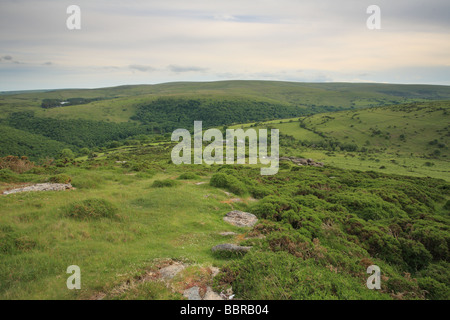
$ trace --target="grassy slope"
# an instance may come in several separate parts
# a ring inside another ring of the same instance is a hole
[[[150,187],[154,179],[176,177],[177,175],[158,175],[152,178],[127,175],[121,169],[88,172],[74,169],[67,172],[74,177],[74,184],[79,189],[68,192],[54,192],[19,194],[1,198],[1,223],[3,227],[12,226],[20,241],[33,241],[37,246],[32,250],[24,250],[19,254],[10,255],[0,254],[0,295],[1,299],[88,298],[100,290],[109,289],[148,266],[155,258],[187,259],[192,262],[211,265],[221,262],[210,255],[210,248],[224,240],[218,233],[224,231],[237,231],[222,221],[222,217],[230,208],[229,204],[221,203],[226,197],[223,192],[204,185],[197,186],[192,183],[180,183],[176,188],[162,189]],[[98,221],[84,222],[62,217],[63,208],[75,200],[82,200],[88,198],[100,198],[108,200],[118,206],[122,221],[113,221],[106,219]],[[72,264],[82,266],[82,291],[76,292],[67,290],[65,283],[65,269]],[[205,193],[215,197],[204,198]]]
[[[302,118],[305,128],[300,128],[299,118],[271,121],[255,127],[257,129],[269,125],[280,130],[280,133],[292,136],[299,140],[307,140],[313,143],[333,138],[343,143],[354,143],[360,148],[376,149],[380,151],[366,154],[362,153],[335,152],[331,154],[325,150],[319,150],[314,148],[288,149],[281,150],[286,154],[310,157],[316,160],[347,169],[372,170],[416,176],[428,176],[450,180],[450,149],[449,124],[450,102],[445,101],[382,107],[359,110],[320,114]],[[429,145],[433,139],[446,146],[441,148],[436,145]],[[247,128],[255,123],[236,125],[231,128],[243,127]],[[373,135],[371,129],[380,130],[381,133]],[[440,150],[440,156],[431,155],[436,150]],[[391,138],[386,140],[387,132]],[[318,133],[324,134],[323,138]],[[404,134],[404,139],[399,138]]]
[[[332,137],[344,141],[351,141],[361,147],[366,146],[370,147],[383,148],[390,154],[399,153],[421,156],[432,153],[437,147],[428,143],[435,139],[449,146],[450,140],[448,134],[450,114],[450,102],[434,102],[415,105],[406,105],[402,106],[374,108],[360,111],[342,112],[324,115],[316,115],[305,120],[306,128],[317,128],[317,131],[324,133],[328,137]],[[449,148],[443,148],[441,152],[450,157]],[[373,134],[370,129],[381,130],[380,134]],[[334,119],[326,118],[327,115]],[[400,136],[404,134],[404,140]],[[388,133],[390,138],[386,139]]]
[[[284,105],[299,106],[312,113],[334,108],[359,108],[411,101],[421,101],[425,99],[450,99],[450,88],[446,86],[370,84],[335,83],[304,83],[261,81],[218,81],[220,82],[188,83],[170,83],[155,85],[141,85],[94,89],[73,89],[0,95],[0,120],[6,118],[10,113],[20,111],[34,111],[36,117],[48,117],[63,120],[78,119],[104,121],[113,123],[134,122],[130,118],[136,114],[138,105],[146,104],[159,97],[168,97],[208,99],[215,101],[259,101],[280,106]],[[75,97],[92,98],[98,98],[105,99],[86,104],[47,109],[39,108],[43,99],[66,99]],[[295,124],[283,125],[288,133],[296,137],[300,137],[313,141],[322,139],[310,131],[300,131],[295,129]],[[33,140],[38,140],[40,136],[34,136]],[[57,142],[49,141],[54,146]],[[332,125],[337,126],[336,120]]]
[[[148,269],[156,258],[186,259],[193,264],[223,266],[232,260],[219,258],[211,254],[210,247],[223,242],[239,242],[245,237],[227,238],[219,236],[219,232],[228,231],[243,232],[223,222],[222,217],[233,208],[248,211],[247,203],[231,202],[224,192],[207,184],[195,185],[197,181],[207,182],[217,168],[202,166],[177,166],[166,164],[171,145],[153,144],[145,146],[113,149],[100,159],[83,164],[79,167],[51,168],[41,175],[25,175],[24,179],[31,182],[42,182],[55,173],[64,173],[71,176],[75,190],[58,192],[26,193],[0,197],[0,238],[5,236],[14,238],[16,252],[0,253],[0,298],[8,299],[88,299],[100,292],[107,292],[107,298],[118,298],[111,293],[117,286]],[[64,216],[65,208],[73,202],[92,198],[105,199],[118,207],[121,220],[105,219],[86,221],[75,220]],[[364,276],[360,279],[349,274],[335,275],[314,263],[315,268],[332,276],[334,281],[347,283],[350,296],[353,289],[361,294],[361,298],[391,298],[384,292],[364,291]],[[350,182],[353,174],[330,168],[303,168],[304,172],[285,172],[280,181],[286,176],[303,175],[333,184],[328,175],[347,175]],[[121,298],[139,297],[148,299],[169,298],[178,298],[182,296],[171,296],[165,288],[155,287],[150,283],[134,292],[126,292]],[[151,188],[152,182],[158,179],[173,179],[185,172],[193,172],[200,176],[198,180],[180,181],[177,186],[170,188]],[[73,264],[81,266],[82,290],[66,290],[66,267]],[[132,171],[132,164],[143,162],[150,164],[151,171],[144,170],[137,172]],[[114,161],[125,159],[130,162],[122,165]],[[263,286],[269,297],[272,292],[271,288]],[[355,265],[356,269],[364,274],[363,266]],[[0,183],[0,189],[12,186],[8,184]],[[333,240],[332,247],[341,245],[339,241]],[[327,280],[318,280],[320,285],[328,284]],[[396,270],[389,268],[389,272],[397,274]],[[359,262],[360,256],[351,259]],[[384,177],[388,183],[392,177]]]

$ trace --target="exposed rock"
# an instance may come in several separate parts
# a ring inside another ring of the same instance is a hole
[[[184,265],[180,263],[175,263],[159,270],[161,277],[164,280],[172,279],[174,276],[180,272],[185,269],[185,265]]]
[[[231,300],[233,299],[235,295],[233,293],[232,287],[228,288],[225,292],[221,292],[220,295],[223,300]]]
[[[245,253],[251,250],[252,247],[245,246],[241,246],[233,244],[226,243],[224,244],[220,244],[216,246],[215,245],[212,249],[213,252],[221,252],[221,251],[241,253]]]
[[[293,163],[298,165],[299,166],[309,166],[322,167],[325,165],[321,162],[317,162],[310,158],[307,159],[294,157],[292,156],[288,156],[290,157],[280,157],[280,161],[290,161]]]
[[[256,236],[252,236],[244,238],[244,240],[259,239],[265,239],[266,237],[265,235],[261,234],[260,234]]]
[[[212,278],[216,277],[219,274],[220,270],[219,268],[215,267],[210,267],[211,273]]]
[[[101,292],[99,292],[93,295],[93,296],[88,299],[90,300],[103,300],[106,296],[106,294]]]
[[[203,300],[223,300],[223,298],[217,293],[213,291],[211,287],[208,286],[204,297],[203,296]]]
[[[64,190],[71,189],[73,188],[71,184],[48,183],[47,183],[41,183],[43,184],[38,184],[21,188],[14,189],[5,191],[2,193],[5,195],[24,192],[28,192],[47,191],[60,191]]]
[[[238,227],[253,227],[258,221],[257,217],[254,215],[250,213],[234,210],[235,211],[228,212],[226,216],[222,219],[227,222]]]
[[[199,291],[199,287],[195,286],[188,289],[183,292],[183,296],[185,297],[189,300],[202,300]]]
[[[233,232],[221,232],[220,235],[223,236],[234,236],[238,234],[234,232]]]

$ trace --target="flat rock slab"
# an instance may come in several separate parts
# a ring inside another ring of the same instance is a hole
[[[222,219],[225,221],[235,226],[240,227],[253,227],[258,221],[257,217],[253,214],[241,211],[233,210],[235,211],[228,212],[226,216]]]
[[[189,300],[202,300],[202,299],[199,292],[199,287],[195,286],[188,289],[183,292],[183,296],[187,298]]]
[[[216,267],[210,267],[211,273],[211,277],[213,278],[217,276],[220,272],[220,269]]]
[[[228,252],[232,252],[245,253],[251,250],[252,247],[246,246],[241,246],[233,244],[226,243],[224,244],[220,244],[216,246],[215,245],[212,249],[213,252],[221,252],[225,251]]]
[[[234,232],[233,232],[221,232],[220,235],[223,236],[234,236],[238,234]]]
[[[184,265],[180,263],[175,263],[171,265],[170,265],[159,270],[159,272],[161,276],[162,279],[167,280],[172,279],[177,274],[183,270],[185,269],[185,265]]]
[[[15,189],[4,191],[3,194],[5,195],[24,192],[28,192],[47,191],[60,191],[70,189],[72,189],[72,185],[70,184],[47,183],[46,183],[41,183],[43,184],[38,184],[26,187]]]
[[[204,297],[203,296],[203,300],[223,300],[223,298],[217,293],[213,291],[211,287],[208,286]]]

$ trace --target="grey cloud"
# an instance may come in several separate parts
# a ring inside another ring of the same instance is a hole
[[[46,62],[42,64],[48,66],[54,65],[53,64],[52,62]]]
[[[133,70],[136,70],[142,72],[151,72],[156,70],[156,69],[150,66],[140,65],[130,65],[129,68]]]
[[[7,61],[14,64],[22,64],[22,62],[14,60],[12,56],[8,55],[6,55],[2,57],[1,56],[0,61],[4,60],[2,61]]]
[[[208,68],[205,68],[193,66],[183,66],[173,65],[169,65],[168,68],[171,71],[176,73],[191,72],[204,72],[208,70]]]

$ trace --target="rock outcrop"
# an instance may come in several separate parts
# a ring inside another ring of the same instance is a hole
[[[299,158],[291,156],[287,157],[280,157],[279,161],[290,161],[293,163],[298,165],[299,166],[309,166],[322,167],[325,165],[321,162],[317,162],[309,158],[310,159]]]
[[[221,244],[214,246],[211,250],[214,252],[225,252],[242,253],[246,253],[251,250],[252,247],[246,246],[241,246],[233,244],[227,243],[223,244]]]
[[[222,219],[225,221],[235,226],[240,227],[253,227],[258,221],[257,217],[253,214],[241,211],[233,210],[235,211],[228,212],[226,216]]]
[[[64,190],[71,189],[73,188],[71,184],[46,183],[41,183],[43,184],[38,184],[21,188],[14,189],[5,191],[2,193],[5,195],[24,192],[28,192],[47,191],[60,191]]]

